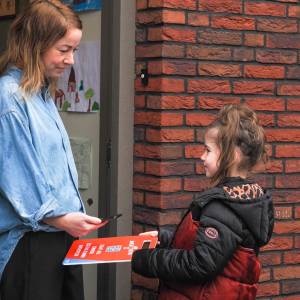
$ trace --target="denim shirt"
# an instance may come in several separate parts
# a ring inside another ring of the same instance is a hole
[[[78,188],[78,177],[67,133],[51,97],[47,89],[43,97],[41,92],[32,95],[25,100],[19,86],[22,74],[21,70],[11,67],[0,79],[0,278],[7,263],[18,242],[25,232],[32,231],[57,231],[59,230],[42,222],[45,217],[56,217],[72,212],[85,212]]]

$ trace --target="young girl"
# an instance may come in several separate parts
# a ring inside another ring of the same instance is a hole
[[[74,62],[73,55],[80,42],[82,34],[82,25],[80,19],[68,6],[64,5],[58,0],[32,0],[29,5],[13,22],[9,34],[7,50],[0,59],[0,269],[0,300],[56,300],[61,299],[84,300],[81,266],[63,267],[62,261],[74,238],[85,235],[105,224],[98,218],[86,215],[78,189],[77,174],[68,137],[52,98],[56,80],[63,73],[65,68],[71,66]]]
[[[205,150],[201,158],[203,160],[206,176],[212,180],[213,187],[201,193],[197,200],[193,201],[189,210],[179,225],[173,237],[167,231],[160,231],[159,236],[160,244],[158,248],[139,250],[133,253],[132,267],[135,272],[148,277],[158,277],[161,281],[158,300],[165,300],[255,300],[261,267],[258,258],[259,248],[267,244],[271,237],[273,226],[273,207],[270,193],[248,178],[253,167],[266,159],[264,130],[259,126],[256,114],[250,109],[243,105],[228,105],[221,110],[216,120],[207,130],[205,136]]]

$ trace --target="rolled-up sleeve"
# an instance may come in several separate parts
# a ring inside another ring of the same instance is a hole
[[[3,113],[0,117],[0,143],[1,147],[0,154],[0,187],[3,198],[9,202],[19,217],[22,223],[36,231],[46,226],[44,223],[40,222],[44,217],[51,216],[61,215],[65,213],[55,197],[55,192],[53,187],[48,182],[45,168],[34,147],[31,136],[30,127],[18,112],[13,110]]]

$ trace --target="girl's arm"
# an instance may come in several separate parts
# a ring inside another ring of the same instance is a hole
[[[235,214],[220,201],[213,201],[204,208],[200,218],[200,228],[198,229],[193,250],[173,249],[145,249],[134,252],[132,262],[132,267],[135,272],[148,277],[157,277],[166,281],[197,282],[203,282],[211,280],[221,272],[231,257],[242,240],[242,224]],[[213,236],[210,232],[214,232]]]

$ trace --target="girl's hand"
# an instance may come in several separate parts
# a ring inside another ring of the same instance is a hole
[[[45,218],[43,221],[47,224],[57,228],[65,231],[74,237],[81,237],[86,235],[90,233],[107,224],[107,221],[103,222],[99,218],[87,215],[83,213],[79,212],[73,212],[62,216],[50,218]]]
[[[141,236],[149,235],[155,237],[159,236],[158,235],[158,231],[156,229],[155,231],[151,231],[145,232],[138,234]]]

